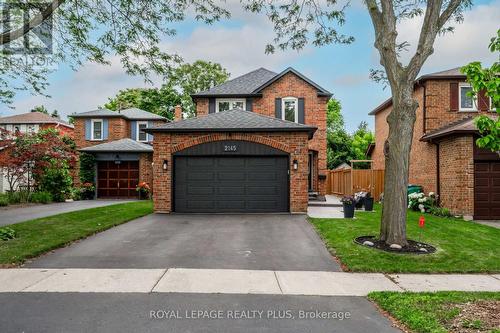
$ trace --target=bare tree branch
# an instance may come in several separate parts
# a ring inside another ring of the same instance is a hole
[[[10,42],[22,37],[27,34],[27,33],[41,24],[53,14],[54,12],[65,0],[53,0],[49,6],[39,13],[32,19],[21,27],[13,31],[7,31],[0,34],[0,45],[4,45],[10,43]]]

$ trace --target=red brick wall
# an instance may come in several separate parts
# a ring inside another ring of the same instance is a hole
[[[451,137],[441,141],[439,144],[440,160],[440,195],[441,205],[450,209],[453,214],[468,216],[472,216],[474,208],[474,171],[473,148],[473,136],[461,136],[459,137]]]
[[[78,149],[83,148],[100,144],[121,139],[130,137],[130,123],[125,119],[116,117],[114,118],[108,118],[108,139],[95,141],[85,139],[85,118],[76,118],[74,123],[75,129],[75,142]]]
[[[41,130],[44,130],[49,128],[53,128],[57,130],[60,134],[61,135],[65,135],[71,137],[69,138],[74,138],[74,129],[69,127],[63,126],[61,125],[57,126],[57,124],[41,124],[40,127]]]
[[[436,191],[437,187],[436,170],[436,145],[420,141],[424,133],[423,128],[423,114],[421,106],[423,103],[423,88],[421,87],[415,90],[414,95],[420,105],[417,111],[412,143],[412,147],[410,155],[409,178],[409,183],[423,186],[425,192]],[[390,107],[376,114],[375,119],[375,147],[372,154],[372,158],[374,161],[374,169],[385,169],[385,157],[383,151],[385,141],[388,135],[389,129],[386,119],[393,107]]]
[[[289,97],[304,98],[305,112],[305,124],[315,126],[318,128],[313,137],[308,143],[308,148],[317,152],[317,159],[315,164],[317,168],[314,172],[315,175],[322,174],[326,174],[327,167],[326,154],[326,114],[328,97],[318,97],[316,88],[315,88],[291,72],[284,76],[263,90],[261,98],[254,98],[252,111],[261,114],[273,117],[275,116],[275,99],[280,98]],[[208,115],[208,98],[201,98],[196,100],[197,111],[197,115]],[[314,187],[321,195],[325,195],[325,181],[318,181],[318,177],[314,177]]]
[[[241,140],[255,142],[268,145],[290,153],[290,165],[296,158],[300,167],[296,171],[290,166],[290,211],[304,213],[307,211],[308,197],[307,179],[308,139],[307,133],[299,132],[291,133],[215,133],[210,134],[204,133],[175,134],[165,133],[156,133],[154,142],[153,167],[153,172],[154,178],[153,182],[155,190],[154,201],[155,211],[159,212],[170,213],[172,210],[171,193],[172,169],[172,153],[201,143],[222,140]],[[168,161],[169,168],[166,172],[162,168],[164,159]]]
[[[153,190],[153,170],[152,166],[153,158],[153,154],[149,153],[142,153],[141,155],[140,153],[139,168],[139,182],[143,181],[149,184],[152,192]]]
[[[451,123],[467,117],[474,117],[480,114],[492,114],[488,111],[467,112],[457,111],[451,111],[450,102],[450,82],[462,82],[458,80],[430,80],[425,82],[426,92],[425,128],[424,129],[423,100],[423,87],[418,87],[414,92],[414,96],[419,103],[414,131],[410,161],[410,183],[422,185],[425,192],[437,191],[437,148],[435,144],[419,141],[423,135]],[[441,201],[442,205],[450,209],[456,214],[473,215],[473,172],[472,137],[467,137],[445,139],[440,147],[440,181]],[[376,145],[373,151],[374,169],[385,169],[383,147],[388,134],[388,125],[385,119],[391,110],[391,106],[375,115],[375,137]],[[458,171],[458,177],[454,176]]]

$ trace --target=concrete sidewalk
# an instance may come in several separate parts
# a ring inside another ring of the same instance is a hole
[[[101,292],[120,293],[124,292],[141,293],[197,293],[220,294],[262,294],[285,295],[330,296],[364,296],[373,291],[500,291],[500,275],[463,274],[394,274],[386,275],[378,273],[355,273],[312,271],[229,270],[225,269],[186,269],[182,268],[160,269],[0,269],[0,292]]]

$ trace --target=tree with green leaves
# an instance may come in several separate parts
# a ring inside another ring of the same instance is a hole
[[[434,51],[433,45],[438,35],[453,30],[449,23],[463,21],[463,11],[471,6],[471,0],[420,0],[416,1],[404,0],[365,0],[364,3],[369,14],[375,33],[375,41],[374,45],[378,52],[383,70],[374,71],[372,77],[385,80],[390,88],[392,99],[392,110],[387,119],[389,131],[384,150],[385,160],[384,201],[380,233],[380,239],[388,244],[407,245],[406,232],[407,192],[409,173],[409,159],[418,102],[413,96],[414,83],[424,63]],[[291,0],[281,3],[270,0],[242,0],[246,9],[253,12],[264,12],[273,24],[276,35],[273,41],[267,46],[266,51],[274,52],[276,48],[300,50],[310,43],[316,46],[320,46],[333,43],[348,44],[355,39],[351,36],[341,33],[339,29],[345,21],[346,4],[339,4],[337,0]],[[411,18],[424,17],[415,51],[411,54],[408,50],[409,42],[398,40],[398,23]],[[410,57],[406,63],[402,63],[401,52],[407,52]]]
[[[38,112],[43,113],[47,115],[49,115],[49,112],[47,108],[43,105],[38,105],[40,106],[36,106],[29,112]]]
[[[177,92],[173,90],[152,88],[130,88],[132,89],[120,90],[119,93],[114,97],[109,99],[108,103],[105,104],[104,107],[114,111],[116,111],[134,107],[166,117],[173,120],[173,114],[172,110],[174,106],[180,103],[180,98]]]
[[[116,110],[134,107],[150,112],[158,114],[173,120],[174,108],[177,105],[181,105],[186,116],[190,117],[194,116],[196,111],[194,103],[190,95],[194,93],[209,89],[226,81],[229,77],[227,70],[217,63],[198,60],[191,64],[187,63],[173,69],[171,74],[161,88],[135,88],[122,90],[114,97],[109,99],[109,102],[103,106],[109,109],[116,111]]]
[[[198,60],[191,64],[187,63],[181,65],[174,70],[167,82],[163,85],[161,90],[167,90],[174,89],[178,91],[180,95],[180,101],[184,114],[188,117],[193,117],[196,113],[195,105],[190,95],[199,92],[209,89],[226,81],[230,75],[228,71],[219,64],[200,60]]]
[[[123,0],[109,1],[91,0],[53,0],[48,6],[41,2],[21,3],[32,11],[37,11],[30,21],[18,27],[0,33],[0,46],[18,40],[56,14],[54,34],[58,46],[55,51],[56,59],[79,65],[85,60],[104,64],[110,62],[105,58],[110,54],[118,56],[128,74],[141,74],[148,81],[152,73],[167,76],[173,66],[181,60],[177,55],[164,52],[158,47],[161,37],[175,35],[172,23],[183,20],[187,11],[193,12],[197,19],[210,23],[230,15],[227,10],[219,6],[212,0],[189,0],[145,1]],[[414,81],[428,57],[434,52],[433,45],[438,35],[453,30],[450,23],[463,21],[463,11],[472,5],[471,0],[397,0],[364,0],[375,32],[375,44],[383,70],[375,72],[373,76],[385,80],[390,87],[392,99],[392,110],[387,119],[389,131],[384,150],[386,164],[385,168],[384,201],[380,233],[380,239],[388,244],[407,245],[406,230],[407,189],[409,173],[409,158],[418,102],[413,97]],[[276,48],[300,50],[310,43],[319,46],[333,43],[348,44],[353,42],[354,38],[339,31],[339,27],[345,22],[345,12],[348,2],[340,5],[337,0],[289,0],[284,2],[272,0],[240,0],[247,11],[265,13],[274,26],[275,38],[266,48],[266,52],[274,52]],[[17,67],[9,61],[10,54],[1,53],[2,60],[8,63],[0,69],[0,100],[11,103],[15,88],[31,89],[36,92],[43,92],[46,74],[34,67]],[[409,41],[398,41],[397,22],[423,16],[423,21],[415,51],[410,54],[409,61],[402,63],[400,53],[408,49]],[[14,86],[9,77],[23,83],[21,87]]]
[[[472,89],[472,93],[477,101],[479,92],[484,92],[485,95],[491,99],[491,106],[496,112],[498,117],[496,119],[483,115],[476,118],[475,123],[479,131],[481,136],[476,142],[479,147],[490,149],[491,151],[496,152],[500,155],[500,74],[500,62],[496,61],[490,67],[483,68],[480,62],[473,62],[463,67],[461,71],[467,75],[467,80],[471,85]],[[497,36],[492,38],[489,47],[490,51],[494,53],[500,53],[500,28],[497,32]]]
[[[183,59],[178,55],[161,49],[160,44],[163,38],[175,36],[176,32],[172,25],[185,19],[188,12],[197,20],[207,23],[212,23],[220,19],[229,17],[229,12],[213,0],[154,0],[146,1],[124,0],[63,0],[39,1],[12,1],[2,0],[0,3],[5,9],[9,8],[9,15],[2,15],[2,26],[4,30],[0,31],[0,46],[3,46],[0,56],[0,102],[11,104],[17,90],[26,90],[39,94],[44,94],[48,84],[46,80],[50,66],[36,66],[27,61],[23,63],[17,53],[4,46],[19,46],[28,41],[28,36],[40,31],[52,39],[52,52],[50,56],[45,57],[47,61],[55,64],[65,62],[75,69],[87,62],[109,65],[111,56],[118,58],[127,74],[143,76],[145,81],[150,82],[153,75],[168,77],[172,68],[176,67]],[[52,30],[47,29],[52,23]]]

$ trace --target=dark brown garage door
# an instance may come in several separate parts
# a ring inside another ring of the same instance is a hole
[[[475,162],[475,168],[474,203],[474,219],[500,219],[500,162]]]
[[[99,198],[134,198],[138,197],[138,193],[136,189],[139,177],[139,161],[121,161],[121,163],[115,163],[115,161],[98,161],[98,181],[97,194]]]
[[[242,212],[246,213],[267,212],[288,212],[288,156],[256,156],[246,157],[240,156],[224,157],[180,156],[175,158],[174,192],[175,212],[205,213],[224,212]]]

